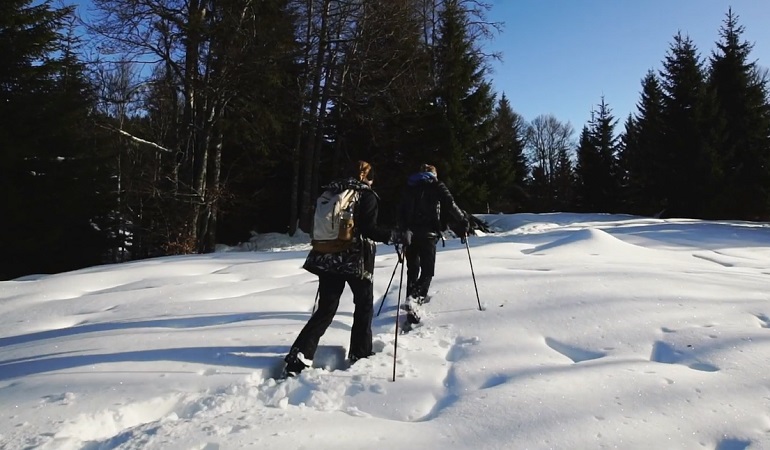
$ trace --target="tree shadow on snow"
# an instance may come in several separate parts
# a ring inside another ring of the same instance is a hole
[[[129,362],[150,362],[173,361],[215,366],[222,366],[241,367],[254,370],[259,369],[272,370],[275,365],[288,350],[288,346],[283,345],[275,346],[228,346],[190,347],[159,349],[70,356],[42,355],[33,360],[29,358],[0,362],[0,381],[32,375],[81,367],[90,367],[99,364]]]
[[[241,322],[271,319],[288,319],[306,322],[309,317],[307,313],[295,312],[266,312],[264,313],[244,313],[182,317],[178,317],[140,321],[112,322],[81,325],[65,328],[42,331],[8,337],[0,338],[0,348],[7,346],[88,333],[141,328],[163,328],[180,329],[208,327],[231,324]]]

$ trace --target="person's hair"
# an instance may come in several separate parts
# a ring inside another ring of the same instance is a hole
[[[437,175],[437,171],[435,166],[428,164],[422,164],[420,167],[420,172],[430,172],[434,174],[435,175]]]
[[[356,179],[362,181],[366,181],[369,177],[371,173],[372,166],[368,162],[361,160],[352,162],[349,166],[345,175]]]

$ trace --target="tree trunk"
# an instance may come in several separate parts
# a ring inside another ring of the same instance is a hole
[[[309,232],[312,221],[313,208],[312,195],[315,190],[313,184],[315,176],[315,139],[311,139],[319,129],[319,110],[321,106],[320,92],[321,88],[322,76],[324,70],[323,63],[328,43],[327,34],[330,0],[324,0],[321,16],[321,25],[319,33],[319,40],[313,78],[308,121],[309,125],[308,136],[303,154],[303,178],[302,193],[300,201],[300,227],[304,232]]]

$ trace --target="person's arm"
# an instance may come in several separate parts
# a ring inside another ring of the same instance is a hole
[[[356,219],[356,224],[362,236],[378,242],[387,243],[391,240],[391,229],[383,227],[377,224],[378,218],[378,206],[379,200],[376,194],[372,191],[365,190],[361,192],[361,195],[358,206],[358,216]]]
[[[441,207],[443,211],[448,211],[453,220],[459,223],[467,222],[468,219],[465,217],[465,213],[461,210],[455,202],[449,190],[443,182],[438,182],[438,187],[440,198]]]

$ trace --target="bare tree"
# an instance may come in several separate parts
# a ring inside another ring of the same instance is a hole
[[[573,139],[574,131],[570,123],[562,123],[552,115],[540,115],[533,120],[527,128],[526,137],[526,146],[532,166],[536,168],[547,177],[549,185],[553,183],[558,167],[561,152],[571,152],[573,145]]]
[[[141,88],[137,78],[137,70],[133,64],[126,62],[120,62],[111,66],[100,65],[93,71],[97,81],[96,85],[99,89],[97,106],[101,114],[114,120],[115,125],[109,124],[102,124],[102,126],[118,133],[117,144],[114,148],[116,169],[114,178],[117,204],[117,232],[124,236],[131,235],[126,232],[130,214],[126,211],[124,177],[124,167],[129,157],[131,142],[138,140],[143,143],[147,142],[136,137],[125,130],[126,120],[131,116],[136,114],[139,109]],[[121,262],[126,260],[128,256],[124,245],[119,245],[110,257],[112,262]]]
[[[350,39],[344,35],[353,27],[353,12],[360,8],[363,0],[300,0],[296,6],[302,17],[301,24],[297,31],[298,38],[302,45],[301,75],[298,79],[299,98],[301,98],[293,160],[293,173],[289,233],[293,235],[298,225],[304,230],[308,230],[312,219],[313,201],[317,193],[318,175],[322,144],[324,140],[325,124],[331,101],[333,85],[338,72],[340,42]]]
[[[219,204],[222,192],[220,182],[223,139],[221,121],[230,101],[236,93],[233,86],[249,44],[246,28],[255,15],[253,0],[92,0],[97,12],[88,26],[100,48],[100,53],[114,60],[128,59],[146,67],[163,67],[170,79],[176,80],[176,87],[182,106],[175,130],[165,137],[170,141],[162,145],[155,141],[155,148],[171,149],[177,156],[167,162],[172,165],[167,174],[178,209],[176,223],[169,224],[168,251],[182,253],[213,250]],[[141,74],[150,79],[153,71],[142,68]]]

